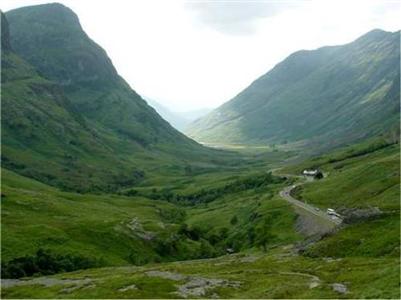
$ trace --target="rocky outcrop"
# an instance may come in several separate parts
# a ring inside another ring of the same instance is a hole
[[[362,221],[363,220],[375,218],[379,217],[383,212],[377,207],[370,207],[366,208],[346,208],[338,209],[338,213],[343,217],[343,222],[347,224],[350,224]]]

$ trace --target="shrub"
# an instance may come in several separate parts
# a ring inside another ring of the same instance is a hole
[[[2,278],[18,278],[35,275],[48,275],[62,272],[66,272],[100,266],[102,265],[102,261],[81,256],[68,254],[64,255],[54,254],[49,250],[39,249],[35,255],[21,257],[13,259],[7,262],[2,262],[1,274]]]

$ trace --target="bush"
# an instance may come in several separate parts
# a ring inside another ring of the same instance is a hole
[[[63,272],[68,272],[81,269],[85,269],[93,267],[97,267],[102,265],[102,261],[81,256],[66,254],[68,255],[61,255],[52,253],[50,250],[39,249],[35,255],[20,257],[7,262],[2,262],[1,274],[2,278],[18,278],[35,275],[48,275]]]
[[[270,184],[274,184],[284,182],[285,178],[274,176],[270,173],[260,173],[253,175],[238,179],[223,186],[210,189],[202,189],[190,194],[178,194],[171,190],[166,188],[161,190],[153,189],[149,192],[140,192],[132,194],[131,190],[125,192],[122,194],[129,196],[141,196],[157,200],[163,200],[180,204],[195,205],[201,203],[207,203],[230,193],[235,193],[247,190],[262,188]]]
[[[146,264],[152,262],[153,260],[152,258],[145,256],[144,256],[143,252],[142,254],[137,251],[132,251],[128,257],[128,261],[133,264],[138,266]]]

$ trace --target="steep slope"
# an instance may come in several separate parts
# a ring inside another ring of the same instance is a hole
[[[75,14],[69,9],[59,4],[47,4],[18,9],[5,13],[10,25],[10,35],[5,24],[2,28],[2,42],[5,46],[2,53],[2,160],[4,166],[19,173],[66,189],[80,191],[115,190],[121,187],[134,185],[152,172],[170,168],[169,172],[183,173],[190,163],[209,162],[216,152],[204,148],[175,130],[165,121],[118,75],[106,53],[84,33]],[[2,23],[7,24],[6,18],[2,17]]]
[[[87,174],[84,169],[93,171],[84,160],[83,156],[90,154],[94,157],[103,155],[108,152],[105,145],[97,137],[95,132],[89,129],[88,123],[75,109],[65,95],[59,85],[40,76],[33,67],[13,52],[9,41],[8,24],[6,18],[2,15],[2,100],[2,162],[5,167],[16,170],[20,173],[48,182],[60,185],[59,176],[69,176],[70,185],[78,187],[81,182],[86,182],[85,178]],[[116,159],[109,162],[116,163]],[[48,161],[51,156],[53,161]]]
[[[282,143],[293,142],[322,144],[329,147],[371,136],[397,125],[399,119],[400,41],[400,32],[391,33],[379,30],[373,30],[351,43],[342,46],[326,47],[311,51],[300,51],[291,55],[253,83],[233,99],[223,105],[205,117],[193,123],[187,131],[189,135],[202,142],[251,143]]]
[[[70,9],[60,4],[55,3],[21,8],[5,13],[10,23],[11,43],[16,53],[33,65],[45,77],[63,86],[65,92],[76,106],[80,113],[102,125],[142,145],[150,145],[165,142],[191,143],[191,141],[173,129],[149,107],[143,99],[131,89],[128,85],[118,74],[104,50],[91,40],[82,29],[77,16]]]

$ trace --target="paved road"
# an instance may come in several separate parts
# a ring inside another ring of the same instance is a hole
[[[330,216],[325,213],[325,212],[321,211],[316,208],[301,201],[292,197],[290,193],[292,189],[293,189],[297,186],[302,185],[300,184],[295,184],[297,185],[290,186],[285,188],[279,193],[282,198],[288,202],[315,215],[337,225],[341,224],[342,220],[338,218],[334,219]]]

